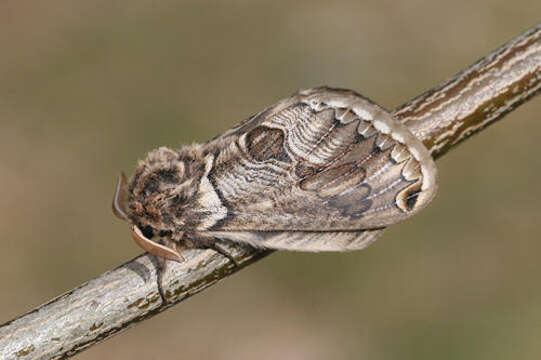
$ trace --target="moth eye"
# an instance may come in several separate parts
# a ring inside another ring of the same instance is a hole
[[[148,226],[142,226],[144,227],[140,227],[141,231],[145,237],[147,237],[148,239],[152,239],[150,238],[154,237],[154,231],[152,227]]]

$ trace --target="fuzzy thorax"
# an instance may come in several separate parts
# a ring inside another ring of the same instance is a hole
[[[162,147],[149,153],[144,161],[140,161],[134,175],[129,184],[128,215],[133,224],[139,227],[148,238],[156,235],[169,237],[175,240],[180,240],[176,234],[182,234],[186,226],[183,214],[190,205],[196,194],[199,180],[204,172],[204,165],[201,158],[200,145],[196,144],[186,146],[177,151]]]

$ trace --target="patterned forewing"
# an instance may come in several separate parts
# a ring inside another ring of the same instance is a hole
[[[214,165],[208,176],[227,209],[227,216],[207,230],[220,232],[265,231],[346,231],[381,228],[406,218],[424,206],[431,198],[435,190],[433,179],[423,185],[431,158],[420,151],[425,149],[413,140],[405,128],[395,123],[385,111],[353,92],[320,88],[302,92],[277,104],[228,133],[222,141],[229,141],[227,149],[215,155]]]

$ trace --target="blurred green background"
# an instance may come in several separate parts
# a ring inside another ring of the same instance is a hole
[[[161,145],[176,147],[194,141],[203,142],[297,89],[325,84],[355,89],[390,110],[442,81],[539,21],[540,0],[490,1],[241,1],[27,1],[0,2],[0,281],[0,323],[8,320],[126,261],[142,252],[132,241],[127,226],[112,216],[110,203],[117,174],[121,169],[130,173],[146,152]],[[365,251],[342,254],[276,253],[188,301],[79,355],[78,359],[140,359],[144,358],[207,359],[539,359],[541,355],[541,268],[540,191],[541,165],[539,144],[541,99],[537,98],[439,160],[440,188],[436,201],[417,217],[389,229],[379,241]]]

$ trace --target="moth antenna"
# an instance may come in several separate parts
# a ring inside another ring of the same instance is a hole
[[[120,172],[114,194],[112,205],[112,209],[114,214],[120,219],[129,222],[129,220],[126,209],[127,209],[127,185],[126,176],[124,172]]]
[[[137,226],[133,226],[132,231],[132,236],[135,241],[142,249],[155,256],[168,260],[179,262],[184,262],[185,259],[177,252],[170,248],[155,242],[145,237],[141,231]]]

